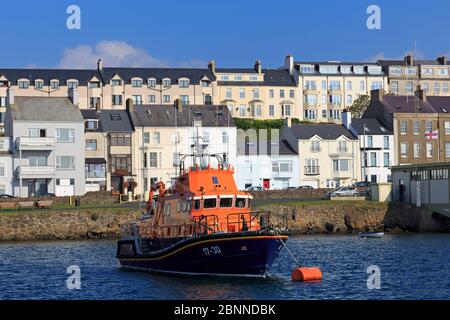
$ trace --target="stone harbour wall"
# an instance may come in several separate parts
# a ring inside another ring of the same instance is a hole
[[[359,203],[350,204],[322,205],[303,206],[299,205],[273,206],[265,208],[271,212],[271,219],[273,223],[279,227],[283,228],[287,227],[290,232],[294,234],[341,233],[355,233],[367,231],[383,231],[392,233],[407,232],[450,232],[450,219],[425,209],[415,208],[408,206],[386,203],[377,203],[369,206],[366,202]]]
[[[345,233],[357,233],[363,231],[375,231],[382,230],[393,233],[404,232],[450,232],[450,218],[426,210],[409,206],[384,203],[354,202],[306,205],[274,205],[263,208],[271,212],[271,222],[281,228],[287,227],[292,234]],[[118,238],[120,234],[120,226],[128,222],[134,221],[142,215],[141,211],[122,208],[46,211],[25,211],[0,213],[0,241],[51,240],[68,240]]]
[[[65,240],[107,238],[118,238],[120,235],[120,225],[134,220],[140,216],[142,212],[132,211],[133,212],[103,209],[95,209],[97,210],[72,211],[22,212],[15,214],[0,214],[0,241],[48,240]]]

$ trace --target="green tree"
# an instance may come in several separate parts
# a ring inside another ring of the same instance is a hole
[[[353,118],[361,118],[362,115],[370,103],[370,97],[367,95],[361,95],[353,102],[352,106],[349,109],[351,112]]]

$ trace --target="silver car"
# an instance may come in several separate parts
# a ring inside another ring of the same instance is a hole
[[[332,192],[332,196],[341,197],[347,197],[351,196],[353,197],[358,196],[358,191],[356,187],[352,187],[351,186],[347,187],[342,187]]]

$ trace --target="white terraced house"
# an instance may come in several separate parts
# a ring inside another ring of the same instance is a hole
[[[84,195],[85,191],[85,182],[84,131],[83,118],[77,104],[75,92],[72,96],[72,101],[67,98],[29,97],[15,97],[9,92],[9,104],[6,111],[5,134],[11,138],[14,161],[13,168],[13,192],[16,197],[27,197],[51,193],[60,196]]]

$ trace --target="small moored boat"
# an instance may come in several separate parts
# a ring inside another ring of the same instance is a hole
[[[384,232],[364,232],[360,233],[360,235],[362,238],[382,238],[384,236]]]

